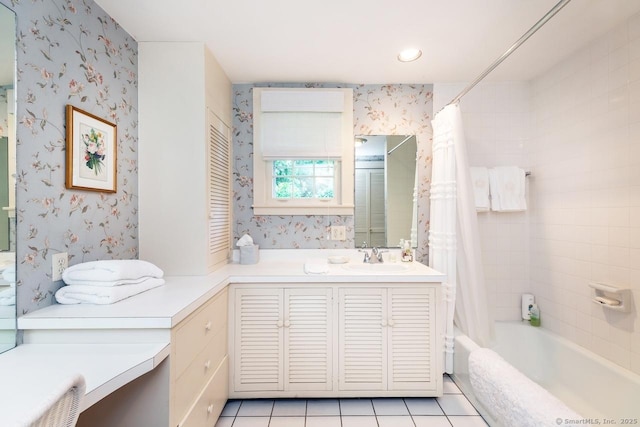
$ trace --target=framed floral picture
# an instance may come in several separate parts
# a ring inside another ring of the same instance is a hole
[[[117,153],[116,146],[117,129],[116,125],[71,105],[67,105],[66,110],[66,188],[92,191],[109,192],[116,192],[117,165],[116,158]]]

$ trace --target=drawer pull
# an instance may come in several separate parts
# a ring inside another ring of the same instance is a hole
[[[212,327],[211,321],[208,321],[205,325],[205,329],[206,331],[210,331],[211,329],[211,325]]]
[[[209,360],[207,360],[204,365],[205,371],[209,369],[211,365],[211,361]]]
[[[214,411],[213,410],[214,405],[213,404],[209,404],[211,405],[208,405],[207,409],[207,413],[210,414]]]

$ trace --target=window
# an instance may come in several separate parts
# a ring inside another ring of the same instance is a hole
[[[335,196],[335,174],[336,168],[334,160],[276,160],[272,162],[272,188],[273,192],[272,197],[278,199],[333,199]]]
[[[254,88],[254,213],[258,215],[303,214],[327,214],[329,208],[332,215],[353,215],[353,105],[351,89],[304,89]]]

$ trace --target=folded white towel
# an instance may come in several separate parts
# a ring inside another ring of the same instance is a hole
[[[327,274],[329,271],[329,266],[326,260],[322,259],[323,260],[307,260],[304,264],[304,272],[307,274]]]
[[[156,278],[163,278],[163,271],[152,263],[141,260],[100,260],[73,265],[63,271],[62,278],[67,285],[108,286],[114,286],[139,283],[141,279],[149,277]]]
[[[72,285],[64,286],[57,291],[55,295],[57,301],[61,304],[78,304],[82,303],[97,304],[111,304],[160,286],[166,282],[161,278],[148,278],[140,283],[120,286],[105,287],[88,285]]]
[[[527,210],[525,194],[525,171],[517,167],[496,167],[489,170],[489,175],[491,199],[491,207],[493,211],[505,212],[522,211]]]
[[[16,292],[14,288],[10,287],[0,291],[0,306],[6,306],[15,305],[16,300],[15,297]]]
[[[64,282],[68,285],[96,286],[105,287],[109,287],[125,285],[133,285],[138,284],[150,278],[150,276],[146,276],[135,279],[125,279],[110,281],[88,280],[73,280],[70,282]]]
[[[2,279],[8,282],[15,282],[16,280],[16,270],[15,263],[12,263],[12,264],[6,267],[2,272]]]
[[[485,348],[479,348],[471,352],[468,360],[470,381],[476,397],[499,425],[525,427],[556,426],[558,419],[571,419],[575,420],[583,418],[546,390],[520,372],[492,350]]]
[[[470,172],[474,195],[476,210],[478,212],[484,212],[488,211],[490,207],[489,194],[489,173],[487,167],[470,167]]]

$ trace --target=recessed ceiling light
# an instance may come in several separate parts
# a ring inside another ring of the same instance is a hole
[[[402,51],[398,54],[398,60],[402,62],[409,62],[417,60],[422,55],[422,51],[420,49],[414,48],[410,48]]]

